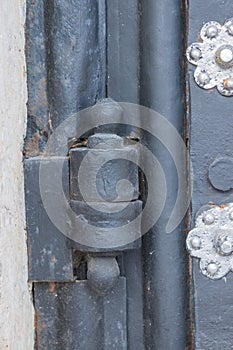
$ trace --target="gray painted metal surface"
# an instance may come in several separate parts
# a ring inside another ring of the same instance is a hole
[[[193,70],[191,66],[189,67],[190,77],[190,127],[191,133],[190,138],[190,152],[193,169],[192,221],[191,226],[194,227],[194,222],[195,216],[200,207],[209,203],[218,205],[232,202],[232,190],[225,192],[218,190],[212,186],[208,179],[209,166],[220,157],[232,157],[233,141],[232,135],[233,131],[232,114],[232,99],[220,95],[216,90],[204,91],[197,86],[193,79]],[[193,274],[194,320],[194,348],[197,350],[203,350],[232,349],[233,329],[232,317],[233,305],[232,288],[233,290],[233,278],[231,273],[224,279],[213,281],[202,275],[199,269],[198,262],[194,260],[193,265]],[[206,1],[196,0],[189,2],[189,32],[188,43],[190,44],[196,40],[196,35],[204,23],[213,20],[217,21],[221,23],[225,21],[233,10],[233,6],[232,1],[228,0],[220,1]],[[224,182],[221,172],[218,172],[218,182]]]
[[[142,140],[151,148],[158,158],[165,172],[168,189],[168,193],[164,210],[159,220],[149,234],[143,237],[144,281],[144,292],[145,302],[144,306],[145,328],[145,349],[157,349],[176,350],[185,349],[188,345],[188,263],[185,251],[185,227],[183,223],[170,234],[165,233],[165,229],[168,218],[174,205],[177,193],[177,177],[175,167],[166,149],[156,140],[146,133]],[[180,134],[186,137],[184,128],[185,118],[185,80],[184,71],[185,13],[184,2],[176,0],[159,1],[149,0],[141,2],[141,42],[140,51],[141,55],[140,70],[140,103],[156,110],[171,122],[177,129]],[[185,174],[183,181],[186,181]]]
[[[126,319],[126,291],[125,278],[121,277],[112,292],[106,296],[99,296],[88,287],[87,281],[77,281],[73,283],[37,283],[34,290],[35,298],[37,333],[37,348],[45,350],[55,350],[59,349],[70,350],[95,350],[99,349],[107,350],[111,349],[118,350],[127,350]]]
[[[68,239],[61,233],[57,229],[50,220],[45,210],[40,196],[39,183],[39,173],[40,161],[47,161],[41,157],[35,157],[30,159],[26,159],[24,165],[25,172],[26,196],[26,216],[27,222],[29,269],[29,279],[32,281],[74,281],[73,270],[72,252],[67,243]],[[64,190],[68,196],[69,186],[68,160],[65,160],[64,173],[63,171]],[[56,167],[59,162],[63,162],[65,159],[57,159],[56,162],[50,163],[51,173],[54,177],[54,181],[56,181]]]
[[[164,115],[177,129],[184,139],[188,139],[185,128],[185,78],[184,73],[185,17],[184,2],[180,0],[114,1],[97,1],[78,2],[50,1],[38,4],[28,0],[27,41],[27,54],[29,101],[29,118],[25,148],[25,157],[39,155],[48,137],[55,127],[69,115],[95,103],[98,99],[109,96],[117,101],[137,102],[152,108]],[[114,129],[109,129],[98,128],[98,132],[116,132],[122,136],[138,138],[156,154],[165,170],[169,191],[165,209],[158,223],[143,240],[143,248],[125,252],[118,259],[122,277],[119,281],[120,289],[113,289],[109,295],[101,297],[92,292],[86,280],[86,262],[80,267],[79,263],[83,257],[73,250],[73,244],[68,241],[67,246],[79,262],[74,267],[75,275],[66,278],[85,279],[85,281],[49,284],[50,274],[40,277],[45,283],[35,283],[34,301],[38,315],[37,332],[37,349],[67,349],[119,349],[113,339],[122,340],[120,349],[138,350],[145,349],[179,350],[190,347],[188,297],[188,261],[185,250],[185,222],[169,235],[165,234],[165,227],[177,196],[177,178],[175,166],[168,152],[153,136],[130,127],[120,126]],[[192,93],[194,115],[192,156],[208,149],[205,139],[200,143],[200,129],[210,110],[215,115],[219,109],[215,100],[215,110],[207,106],[205,92],[192,85]],[[210,309],[204,311],[208,302],[205,287],[200,276],[195,270],[195,282],[199,288],[195,295],[203,310],[199,311],[199,304],[195,303],[198,311],[196,322],[196,349],[208,349],[208,339],[204,341],[203,331],[208,333],[208,323],[214,319]],[[203,8],[203,20],[208,21],[204,14],[210,4],[204,5],[198,0],[196,5],[190,3],[190,32],[198,32],[199,27],[193,18],[200,17],[197,10],[198,5]],[[204,184],[210,187],[207,179],[202,177],[197,184],[193,201],[194,212],[204,198]],[[201,153],[202,162],[198,159],[194,161],[197,174],[203,170],[205,162]],[[25,162],[28,168],[36,166],[36,158]],[[216,288],[215,298],[211,296],[209,303],[212,307],[218,294]],[[224,301],[230,303],[230,295]],[[202,318],[206,319],[206,324],[201,323]],[[115,323],[119,318],[121,325]],[[37,273],[36,266],[33,273]],[[26,179],[26,192],[28,184]]]

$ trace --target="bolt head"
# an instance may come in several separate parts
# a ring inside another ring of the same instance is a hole
[[[210,81],[210,79],[209,74],[205,72],[201,72],[198,77],[198,79],[201,85],[205,85],[209,83]]]
[[[195,47],[191,49],[190,55],[193,60],[198,61],[200,59],[201,55],[201,50],[198,48]]]
[[[215,275],[217,273],[218,269],[218,267],[216,263],[211,262],[211,263],[208,264],[206,269],[209,274],[211,275]]]
[[[203,217],[203,221],[206,225],[210,225],[214,223],[215,219],[215,218],[214,214],[210,213],[206,213],[206,215],[205,213]]]
[[[193,249],[200,249],[201,245],[201,240],[198,236],[194,236],[191,240],[190,242]]]
[[[211,25],[207,27],[206,32],[206,36],[211,39],[217,36],[218,32],[218,29],[216,25]]]

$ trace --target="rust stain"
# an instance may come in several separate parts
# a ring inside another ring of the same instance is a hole
[[[39,132],[36,132],[30,139],[27,144],[24,151],[24,155],[31,156],[38,156],[40,154],[39,145],[39,141],[40,137]]]
[[[36,336],[37,334],[36,341],[37,339],[36,343],[37,349],[40,349],[47,350],[47,346],[46,348],[42,343],[43,343],[43,330],[47,328],[47,325],[41,321],[41,319],[40,318],[35,309],[36,318],[35,325]]]
[[[43,77],[38,81],[38,87],[37,96],[39,100],[40,106],[45,107],[47,106],[47,102],[46,85],[46,79],[47,78]]]
[[[55,292],[55,288],[56,286],[54,282],[50,282],[52,283],[49,283],[49,291],[50,293],[54,293]]]
[[[35,308],[34,317],[34,329],[37,330],[38,323],[37,320],[37,311]]]
[[[224,85],[225,89],[229,89],[229,78],[225,79],[224,80]]]

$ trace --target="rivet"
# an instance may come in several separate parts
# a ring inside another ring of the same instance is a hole
[[[194,236],[191,240],[190,242],[192,247],[192,248],[197,249],[199,249],[201,246],[201,240],[198,236]]]
[[[198,48],[195,47],[191,49],[190,55],[192,59],[196,61],[200,59],[201,55],[201,50]]]
[[[231,210],[229,214],[230,221],[231,220],[233,220],[233,210]]]
[[[220,249],[223,255],[228,255],[232,253],[232,246],[231,242],[230,242],[226,240],[227,241],[225,241],[221,244]]]
[[[205,72],[201,72],[198,77],[199,82],[203,85],[205,85],[209,83],[210,79],[209,75],[207,75],[209,74]]]
[[[224,80],[224,87],[228,90],[232,90],[233,88],[233,79],[228,79],[230,78]]]
[[[206,269],[209,274],[211,275],[215,275],[218,270],[218,268],[217,264],[216,264],[212,262],[213,263],[210,263],[208,264]]]
[[[206,213],[203,218],[203,220],[206,225],[210,225],[214,223],[215,219],[215,216],[211,213]]]
[[[225,48],[221,50],[220,53],[220,58],[222,62],[227,63],[231,62],[233,58],[233,54],[232,50],[228,48]]]
[[[216,37],[218,33],[218,29],[216,25],[210,25],[206,30],[206,35],[208,38],[212,38]]]

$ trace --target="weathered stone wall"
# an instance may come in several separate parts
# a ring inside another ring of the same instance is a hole
[[[33,349],[34,330],[33,325],[33,308],[31,300],[30,286],[27,282],[27,257],[25,223],[24,187],[23,178],[22,149],[25,130],[27,93],[26,88],[26,77],[24,47],[25,4],[23,0],[2,0],[0,15],[0,144],[1,148],[0,157],[0,269],[0,350],[28,350]]]

